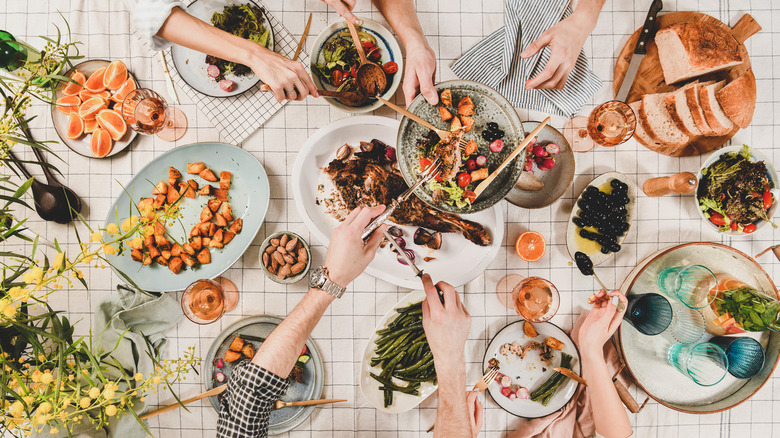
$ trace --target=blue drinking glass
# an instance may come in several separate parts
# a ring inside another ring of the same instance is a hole
[[[669,327],[673,317],[672,307],[667,299],[661,295],[654,293],[637,295],[631,295],[627,296],[628,304],[624,317],[632,326],[645,335],[652,336],[660,334]]]
[[[738,379],[748,379],[753,377],[761,371],[765,362],[765,351],[759,342],[752,338],[748,337],[739,337],[720,336],[711,338],[710,342],[723,348],[728,358],[728,372]]]

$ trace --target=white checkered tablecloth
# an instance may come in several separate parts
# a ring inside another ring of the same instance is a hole
[[[506,224],[504,248],[485,272],[463,288],[464,301],[472,315],[472,327],[466,347],[468,382],[480,378],[480,363],[488,342],[498,330],[518,317],[498,302],[494,293],[496,282],[508,273],[542,276],[553,281],[561,292],[561,309],[552,321],[568,329],[596,286],[592,279],[581,276],[570,265],[563,237],[574,197],[594,175],[616,168],[639,185],[649,177],[699,169],[704,157],[672,158],[653,153],[632,141],[620,146],[577,155],[577,174],[571,188],[559,202],[541,210],[524,210],[503,202],[502,207]],[[193,344],[202,356],[222,329],[245,316],[263,314],[286,315],[306,292],[304,283],[284,287],[266,279],[258,264],[259,245],[267,234],[286,229],[300,234],[312,244],[315,264],[322,262],[325,251],[307,230],[297,212],[289,189],[291,168],[300,147],[315,130],[348,115],[330,107],[324,100],[309,99],[288,104],[241,144],[261,161],[270,176],[272,198],[265,224],[245,256],[225,274],[243,291],[237,308],[212,325],[198,326],[185,320],[169,332],[169,356]],[[364,346],[378,319],[407,291],[365,275],[356,280],[342,300],[332,305],[312,334],[325,360],[324,397],[345,398],[350,402],[317,408],[312,416],[287,437],[405,437],[424,436],[435,416],[436,396],[429,398],[417,409],[395,416],[377,412],[360,393],[357,377]],[[88,58],[124,59],[142,84],[168,96],[158,61],[129,29],[129,15],[120,0],[0,0],[0,27],[29,42],[39,44],[38,34],[55,35],[53,24],[62,24],[58,11],[70,22],[74,40],[85,42],[81,52]],[[747,42],[758,85],[758,102],[751,128],[738,132],[730,144],[751,144],[780,164],[780,151],[772,147],[775,134],[780,138],[780,78],[780,41],[780,2],[768,0],[666,0],[665,11],[698,10],[732,24],[749,11],[764,29]],[[774,243],[780,232],[767,226],[748,239],[729,239],[704,228],[689,197],[670,196],[658,199],[640,198],[637,219],[620,254],[598,269],[604,283],[617,285],[641,259],[661,248],[689,241],[717,241],[753,255]],[[221,139],[211,122],[184,93],[179,93],[190,127],[185,137],[173,144],[145,136],[129,151],[109,160],[88,159],[71,152],[62,143],[51,146],[63,161],[52,160],[64,173],[64,181],[86,200],[86,218],[101,225],[114,198],[135,172],[155,157],[178,145]],[[630,416],[638,437],[780,437],[780,377],[774,377],[752,399],[727,412],[701,416],[678,413],[651,401],[640,414]],[[437,80],[453,79],[448,65],[469,47],[503,24],[501,0],[417,0],[417,10],[430,42],[439,58]],[[630,33],[642,23],[650,0],[607,0],[596,28],[584,47],[605,86],[584,111],[609,98],[615,57]],[[78,323],[78,334],[88,333],[93,309],[102,298],[113,292],[119,278],[108,269],[92,269],[86,274],[91,289],[63,291],[52,296],[52,307],[65,310]],[[215,435],[216,413],[207,401],[148,421],[156,437],[207,437]],[[309,12],[315,13],[306,47],[310,52],[315,36],[338,16],[318,0],[267,0],[265,6],[299,39]],[[538,262],[527,264],[514,255],[513,242],[526,229],[541,232],[548,242],[547,254]],[[522,426],[524,421],[506,413],[486,396],[485,424],[481,436],[497,437]],[[38,220],[36,215],[27,210],[31,228],[45,236],[73,246],[75,239],[71,228]],[[36,104],[33,134],[38,138],[57,139],[46,107]],[[204,390],[200,376],[193,376],[175,387],[186,398]],[[387,24],[367,0],[358,1],[358,14]],[[775,279],[780,271],[780,264],[770,255],[759,260]],[[539,120],[542,115],[518,110],[523,120]],[[169,404],[173,399],[164,395],[151,404]],[[398,117],[385,107],[375,113],[387,117]],[[551,124],[560,129],[566,120],[556,117]],[[632,387],[637,398],[645,398]]]

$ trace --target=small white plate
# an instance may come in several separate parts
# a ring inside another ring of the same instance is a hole
[[[391,146],[395,145],[399,121],[389,118],[373,116],[362,116],[343,119],[319,129],[306,141],[298,155],[292,171],[292,189],[297,209],[308,229],[320,243],[327,246],[333,229],[339,223],[325,212],[324,207],[316,204],[318,196],[318,184],[329,184],[329,180],[322,170],[334,159],[337,149],[346,143],[357,147],[361,141],[377,139]],[[407,247],[415,252],[417,266],[437,280],[445,280],[456,287],[463,285],[481,274],[497,255],[504,235],[504,222],[501,207],[497,205],[478,213],[460,216],[482,225],[492,236],[492,245],[485,247],[477,246],[458,233],[443,233],[443,247],[431,255],[437,259],[425,263],[422,258],[428,254],[428,250],[414,244],[412,238],[417,227],[391,224],[403,229]],[[410,267],[400,264],[389,246],[378,250],[375,258],[365,272],[390,283],[410,289],[419,288],[421,283]]]
[[[386,91],[380,95],[389,101],[399,87],[403,73],[403,59],[401,50],[395,38],[391,32],[379,23],[373,20],[362,18],[362,23],[359,29],[371,35],[377,40],[377,44],[381,51],[381,62],[384,63],[392,61],[397,63],[399,69],[394,75]],[[329,83],[323,82],[314,70],[313,65],[325,61],[322,51],[324,44],[339,33],[348,30],[344,20],[340,20],[325,28],[317,37],[314,43],[310,60],[310,72],[315,85],[319,89],[334,90],[338,88]],[[370,112],[382,106],[382,102],[378,100],[359,107],[352,107],[344,105],[334,98],[324,98],[333,106],[343,111],[354,114]]]
[[[418,396],[411,395],[398,392],[393,393],[393,404],[388,407],[384,407],[384,393],[379,388],[381,384],[372,378],[368,373],[380,374],[381,368],[377,367],[371,367],[370,362],[374,354],[375,341],[378,337],[376,331],[386,328],[390,321],[396,317],[397,313],[396,309],[425,300],[425,292],[421,290],[415,290],[406,295],[391,308],[387,312],[377,325],[364,350],[361,366],[361,371],[359,383],[363,394],[376,409],[383,412],[396,414],[408,411],[415,407],[436,391],[437,386],[430,382],[423,382],[420,387]]]
[[[568,223],[566,236],[567,240],[567,249],[572,260],[574,260],[574,254],[582,250],[578,247],[577,238],[580,228],[573,223],[573,219],[579,214],[580,210],[578,204],[587,187],[592,186],[598,187],[615,179],[624,182],[628,187],[628,195],[629,203],[625,206],[627,211],[627,221],[630,227],[623,236],[618,236],[617,243],[621,245],[624,241],[630,232],[633,219],[635,215],[636,207],[637,191],[635,186],[627,176],[618,172],[607,172],[597,177],[587,185],[580,194],[573,206]],[[615,253],[604,254],[599,251],[594,253],[588,254],[594,266],[600,265],[612,257]]]
[[[488,346],[483,362],[483,370],[488,368],[490,359],[496,358],[499,362],[499,372],[512,378],[513,383],[527,388],[531,394],[556,372],[552,368],[559,366],[562,356],[560,351],[554,351],[553,358],[550,366],[545,366],[541,361],[538,350],[531,351],[521,360],[518,356],[510,354],[508,358],[500,354],[501,345],[518,341],[522,346],[531,340],[541,343],[551,336],[564,343],[563,352],[573,356],[571,370],[581,376],[580,356],[577,348],[569,336],[557,326],[548,322],[532,324],[539,334],[532,339],[525,335],[523,329],[524,320],[519,320],[506,326],[495,335]],[[525,418],[537,418],[546,416],[559,410],[571,400],[579,384],[574,380],[566,379],[556,392],[547,406],[529,399],[517,399],[511,400],[501,393],[501,385],[494,380],[487,389],[494,401],[504,410],[514,415]]]

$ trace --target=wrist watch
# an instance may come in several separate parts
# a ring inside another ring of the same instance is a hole
[[[309,282],[310,287],[322,290],[338,299],[342,296],[346,289],[346,288],[339,285],[330,280],[327,267],[321,266],[312,271]]]

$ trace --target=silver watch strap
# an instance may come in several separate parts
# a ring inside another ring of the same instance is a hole
[[[328,278],[322,286],[321,289],[338,299],[344,294],[345,288],[340,286],[333,282]]]

